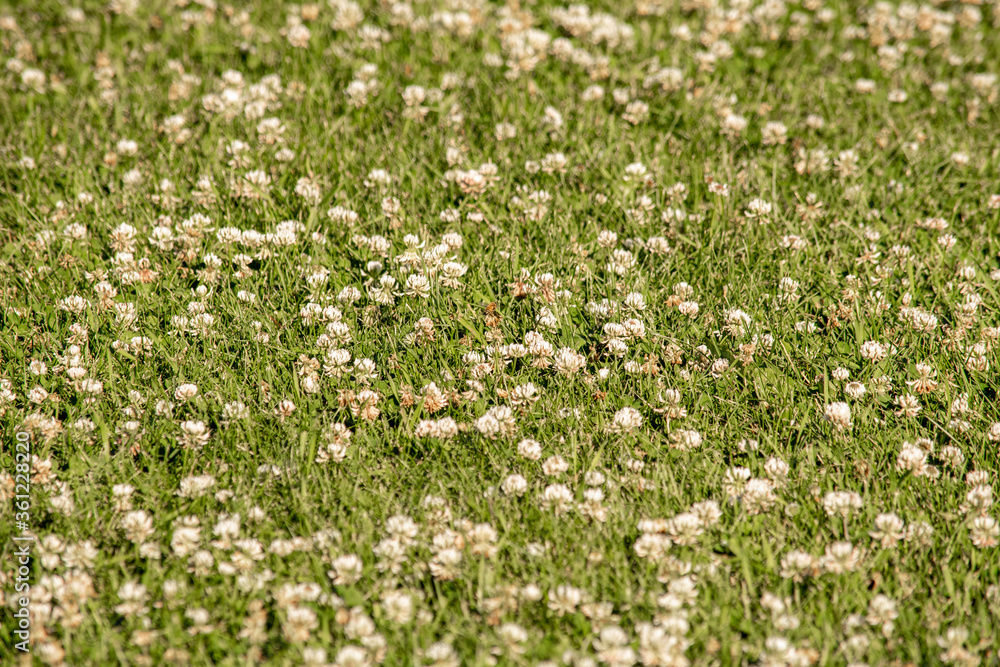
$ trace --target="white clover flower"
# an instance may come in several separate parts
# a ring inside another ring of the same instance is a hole
[[[836,430],[842,430],[852,427],[850,406],[846,403],[840,402],[836,402],[827,405],[824,411],[824,419],[832,424]]]
[[[641,413],[636,409],[629,407],[625,407],[616,412],[609,430],[616,433],[630,433],[640,428],[643,423],[643,418]]]

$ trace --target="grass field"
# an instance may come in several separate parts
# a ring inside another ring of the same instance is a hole
[[[0,1],[0,425],[0,601],[4,606],[2,665],[542,665],[768,665],[998,665],[1000,533],[992,485],[1000,463],[998,399],[1000,163],[1000,5],[991,0],[926,4],[821,0],[640,0],[582,5],[474,0],[225,4],[214,0]]]

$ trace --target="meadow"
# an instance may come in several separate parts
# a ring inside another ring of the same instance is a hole
[[[997,354],[1000,337],[1000,4],[992,0],[637,0],[563,5],[557,0],[332,0],[317,4],[172,0],[0,1],[0,540],[0,664],[21,665],[564,666],[1000,665],[1000,527],[992,484],[1000,466]],[[15,635],[21,608],[30,620],[30,639]],[[28,544],[32,558],[21,571],[16,550]]]

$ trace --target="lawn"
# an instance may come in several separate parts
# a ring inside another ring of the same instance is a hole
[[[0,600],[2,665],[598,666],[1000,665],[1000,525],[992,485],[1000,464],[997,352],[1000,347],[1000,5],[991,0],[924,4],[822,0],[639,0],[562,6],[556,1],[416,0],[218,3],[214,0],[0,1]]]

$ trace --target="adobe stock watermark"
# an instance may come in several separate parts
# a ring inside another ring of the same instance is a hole
[[[30,486],[31,442],[29,433],[20,431],[15,434],[15,461],[14,516],[16,531],[13,538],[14,546],[15,575],[14,580],[14,615],[15,621],[13,632],[15,639],[14,645],[17,650],[26,653],[29,649],[31,619],[29,609],[30,604],[32,548],[35,538],[30,532]]]

